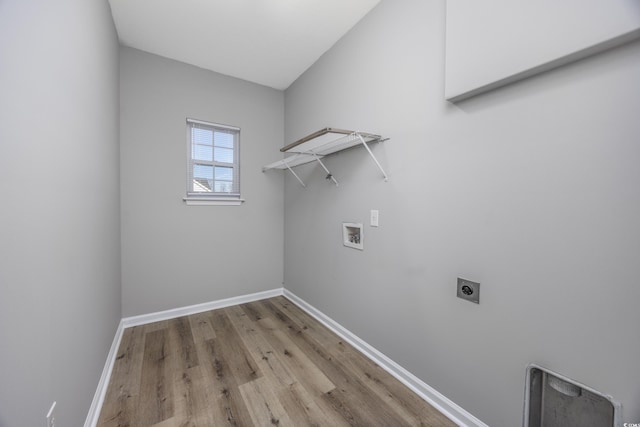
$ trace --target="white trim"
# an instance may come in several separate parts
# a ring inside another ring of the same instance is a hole
[[[239,127],[221,124],[194,119],[189,118],[185,118],[187,123],[191,123],[203,125],[216,127],[234,131],[238,131],[242,130]]]
[[[206,205],[213,206],[215,205],[220,206],[236,206],[240,205],[246,201],[244,199],[236,198],[227,198],[213,197],[209,198],[203,197],[186,197],[182,199],[187,205],[202,206]]]
[[[107,389],[113,368],[124,330],[123,320],[121,320],[116,331],[110,350],[107,356],[106,362],[95,393],[85,422],[84,427],[96,427],[104,401]]]
[[[283,295],[321,323],[338,335],[409,388],[458,425],[462,427],[489,427],[477,418],[399,365],[379,351],[320,311],[285,288]]]
[[[166,320],[212,310],[223,308],[246,303],[274,297],[283,295],[283,288],[276,289],[230,298],[188,306],[157,312],[123,318],[122,321],[125,328]]]

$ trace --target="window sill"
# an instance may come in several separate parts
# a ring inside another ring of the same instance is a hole
[[[196,197],[186,197],[182,199],[187,205],[194,206],[238,206],[245,202],[245,199],[235,198],[218,198]]]

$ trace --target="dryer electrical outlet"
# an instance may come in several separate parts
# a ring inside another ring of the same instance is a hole
[[[474,303],[479,304],[480,283],[467,280],[468,279],[457,278],[457,297],[461,298]]]

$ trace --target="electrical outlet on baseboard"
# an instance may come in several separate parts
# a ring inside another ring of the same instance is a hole
[[[56,406],[56,402],[54,401],[49,411],[46,416],[46,427],[55,427],[55,421],[54,410]]]

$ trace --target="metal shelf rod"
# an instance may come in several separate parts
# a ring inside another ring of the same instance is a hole
[[[339,185],[337,181],[323,163],[318,156],[314,154],[315,157],[318,162],[326,172],[328,174],[326,178],[330,178],[335,184],[337,186]]]
[[[384,177],[384,181],[388,183],[388,177],[384,170],[372,152],[369,147],[360,133],[356,132],[355,133],[359,138],[362,144],[366,149],[369,154],[379,169],[382,173]]]
[[[285,160],[284,163],[284,164],[287,168],[300,183],[302,186],[306,188],[306,186],[304,183],[294,171]]]

